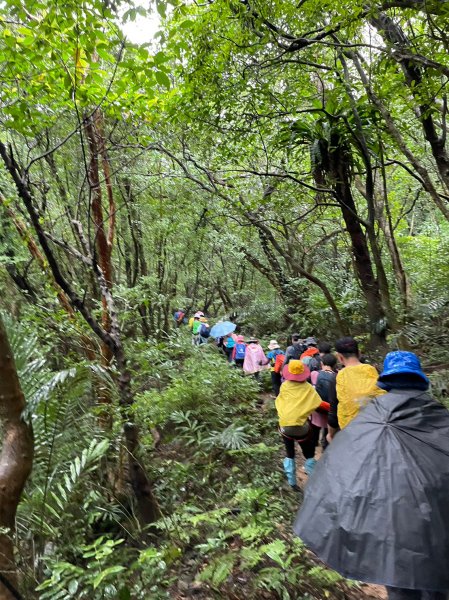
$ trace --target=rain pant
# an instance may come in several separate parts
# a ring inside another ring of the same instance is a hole
[[[346,577],[366,582],[418,590],[449,590],[449,412],[426,392],[411,390],[395,390],[373,400],[344,430],[338,433],[317,466],[306,488],[305,497],[294,526],[295,532],[313,552],[328,565]]]

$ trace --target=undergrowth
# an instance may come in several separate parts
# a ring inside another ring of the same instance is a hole
[[[118,494],[109,468],[120,460],[120,430],[105,435],[98,426],[92,404],[93,385],[110,386],[109,376],[100,369],[76,365],[58,375],[48,370],[34,340],[23,338],[13,339],[31,404],[37,445],[35,469],[19,509],[17,521],[21,542],[17,548],[23,588],[29,598],[55,599],[99,599],[230,598],[278,598],[282,599],[343,598],[346,587],[339,576],[318,564],[292,534],[291,525],[300,498],[284,485],[273,404],[260,407],[259,385],[226,363],[213,346],[192,348],[187,335],[178,334],[145,350],[133,364],[136,393],[135,416],[141,427],[145,461],[164,517],[148,530],[141,530],[131,503]],[[40,369],[29,368],[35,359]],[[27,339],[27,352],[20,351]]]

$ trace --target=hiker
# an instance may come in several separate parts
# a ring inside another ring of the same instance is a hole
[[[181,309],[179,309],[174,312],[173,317],[174,320],[177,328],[178,328],[183,324],[184,324],[186,320],[185,315],[185,311]]]
[[[332,344],[328,342],[324,341],[318,343],[318,348],[320,356],[321,357],[322,357],[326,354],[330,354],[332,351]]]
[[[300,356],[300,360],[308,367],[311,372],[318,371],[320,370],[321,366],[320,352],[317,346],[317,342],[314,337],[307,337],[304,342],[306,348]]]
[[[271,367],[271,372],[272,390],[275,397],[277,397],[279,393],[282,380],[281,377],[281,368],[283,364],[285,356],[283,351],[281,350],[280,346],[276,340],[271,340],[268,346],[267,360],[269,359]]]
[[[295,332],[292,336],[292,345],[287,347],[284,362],[284,366],[288,365],[288,364],[292,359],[296,360],[300,359],[301,354],[306,350],[306,347],[304,346],[300,335]]]
[[[344,367],[336,376],[336,397],[331,404],[329,424],[328,442],[332,440],[339,429],[345,428],[357,415],[361,407],[377,395],[381,395],[385,392],[377,386],[378,372],[372,365],[360,363],[359,354],[358,342],[352,337],[347,336],[337,340],[335,346],[338,360]]]
[[[309,368],[299,360],[293,359],[283,369],[282,375],[284,380],[280,388],[280,393],[276,399],[275,404],[279,419],[279,431],[283,439],[287,455],[283,464],[289,485],[296,489],[295,441],[299,443],[305,459],[304,469],[307,475],[311,474],[316,464],[315,455],[315,450],[317,443],[317,439],[308,419],[314,410],[320,407],[328,411],[329,405],[323,401],[314,389],[307,381],[310,374]]]
[[[311,379],[316,391],[320,395],[321,399],[330,404],[335,402],[336,392],[336,374],[335,370],[337,363],[337,358],[333,353],[322,354],[321,363],[321,370],[311,374]],[[328,431],[328,418],[329,412],[321,411],[314,411],[311,416],[311,423],[313,428],[318,429],[318,432],[315,432],[319,439],[323,450],[327,449],[328,443],[327,437]]]
[[[255,379],[259,381],[260,372],[268,367],[269,360],[266,357],[262,347],[257,339],[253,338],[248,341],[245,353],[245,356],[243,364],[243,370],[246,375],[254,375]]]
[[[200,343],[200,337],[199,332],[202,324],[200,320],[200,316],[197,314],[195,314],[193,319],[192,328],[191,326],[192,334],[192,344],[195,345],[199,345]]]
[[[232,358],[233,350],[236,344],[237,335],[236,337],[235,335],[231,333],[226,336],[223,337],[223,350],[227,358],[228,362],[232,362]]]
[[[388,393],[373,399],[336,438],[319,463],[306,489],[304,500],[293,529],[309,548],[326,564],[348,578],[387,586],[389,600],[447,600],[449,587],[449,536],[447,530],[449,519],[449,412],[428,393],[429,381],[423,372],[418,357],[410,352],[397,351],[387,354],[377,385]]]
[[[189,319],[188,324],[188,326],[190,330],[193,330],[193,327],[195,320],[199,320],[202,317],[204,317],[204,313],[202,311],[198,311]]]
[[[202,316],[201,318],[200,316],[200,326],[198,332],[198,346],[207,342],[210,336],[210,327],[207,321],[207,317]]]
[[[232,351],[231,357],[236,367],[243,368],[246,350],[246,344],[243,335],[237,335],[235,342],[236,342]]]

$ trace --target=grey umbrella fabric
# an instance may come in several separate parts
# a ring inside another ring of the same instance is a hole
[[[294,524],[294,531],[322,561],[346,577],[366,582],[419,590],[449,590],[449,412],[426,393],[411,390],[391,393],[377,397],[343,430],[338,434],[317,465],[306,487],[305,497]]]

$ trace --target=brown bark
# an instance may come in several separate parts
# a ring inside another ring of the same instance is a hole
[[[2,530],[0,534],[0,574],[17,590],[18,581],[15,564],[12,537],[15,525],[15,515],[23,489],[32,469],[34,445],[31,426],[23,420],[22,415],[25,405],[25,400],[16,371],[14,360],[3,322],[0,315],[0,419],[2,427],[2,447],[0,457],[0,526]],[[17,597],[8,590],[4,583],[0,583],[0,600],[8,600]]]
[[[102,201],[102,192],[99,173],[99,162],[101,155],[101,149],[104,145],[104,141],[101,136],[98,123],[101,117],[99,111],[95,111],[92,117],[86,120],[85,129],[87,136],[90,154],[90,159],[88,171],[88,178],[91,196],[91,201],[92,219],[95,226],[95,245],[97,252],[97,260],[104,277],[107,286],[110,290],[112,286],[112,276],[111,247],[109,243],[109,238],[113,239],[113,234],[106,232]],[[103,327],[106,331],[110,331],[111,323],[106,301],[102,295],[102,323]],[[107,345],[103,344],[102,351],[103,362],[104,366],[108,366],[112,359],[112,354],[110,349]],[[115,216],[113,222],[115,227]]]
[[[90,156],[88,172],[88,179],[90,188],[92,217],[95,227],[95,244],[99,266],[102,272],[107,288],[111,291],[112,285],[112,266],[111,257],[115,226],[115,208],[110,177],[109,164],[106,154],[104,137],[102,131],[102,115],[98,109],[86,122],[85,129],[88,141]],[[104,405],[104,409],[100,412],[99,421],[103,428],[108,429],[112,428],[112,415],[110,410],[111,400],[109,392],[105,389],[100,389],[98,397],[99,403]],[[109,203],[109,230],[106,232],[102,202],[102,191],[99,172],[99,164],[100,158],[105,172],[105,180]],[[102,323],[103,329],[109,332],[111,328],[111,320],[105,295],[102,293]],[[109,346],[103,343],[101,349],[101,361],[103,366],[109,368],[113,358],[113,352]]]
[[[350,237],[356,274],[366,300],[368,316],[370,322],[372,340],[382,345],[385,344],[385,325],[386,317],[382,305],[378,281],[375,277],[368,245],[365,235],[361,226],[351,189],[351,184],[348,171],[349,160],[338,133],[332,133],[329,148],[329,174],[332,179],[335,192],[335,197],[340,206],[347,230]]]
[[[385,177],[383,174],[383,198],[381,197],[380,190],[374,194],[376,213],[376,218],[380,228],[383,233],[389,253],[398,291],[400,295],[404,316],[408,313],[409,308],[411,304],[411,291],[407,275],[405,271],[399,249],[397,245],[392,222],[391,212],[389,207],[387,186]],[[360,180],[356,180],[356,187],[363,196],[366,191]]]
[[[359,114],[357,103],[352,90],[349,72],[344,54],[340,54],[339,59],[343,67],[344,74],[342,81],[345,87],[351,106],[354,118],[355,126],[348,126],[356,145],[359,148],[366,171],[365,176],[365,183],[363,195],[366,201],[367,207],[367,219],[364,224],[376,270],[377,280],[380,294],[384,310],[387,317],[389,326],[394,328],[396,323],[396,315],[392,305],[388,280],[385,270],[382,257],[382,253],[378,242],[376,230],[376,215],[374,194],[375,190],[374,178],[370,152],[368,146],[362,121]]]

